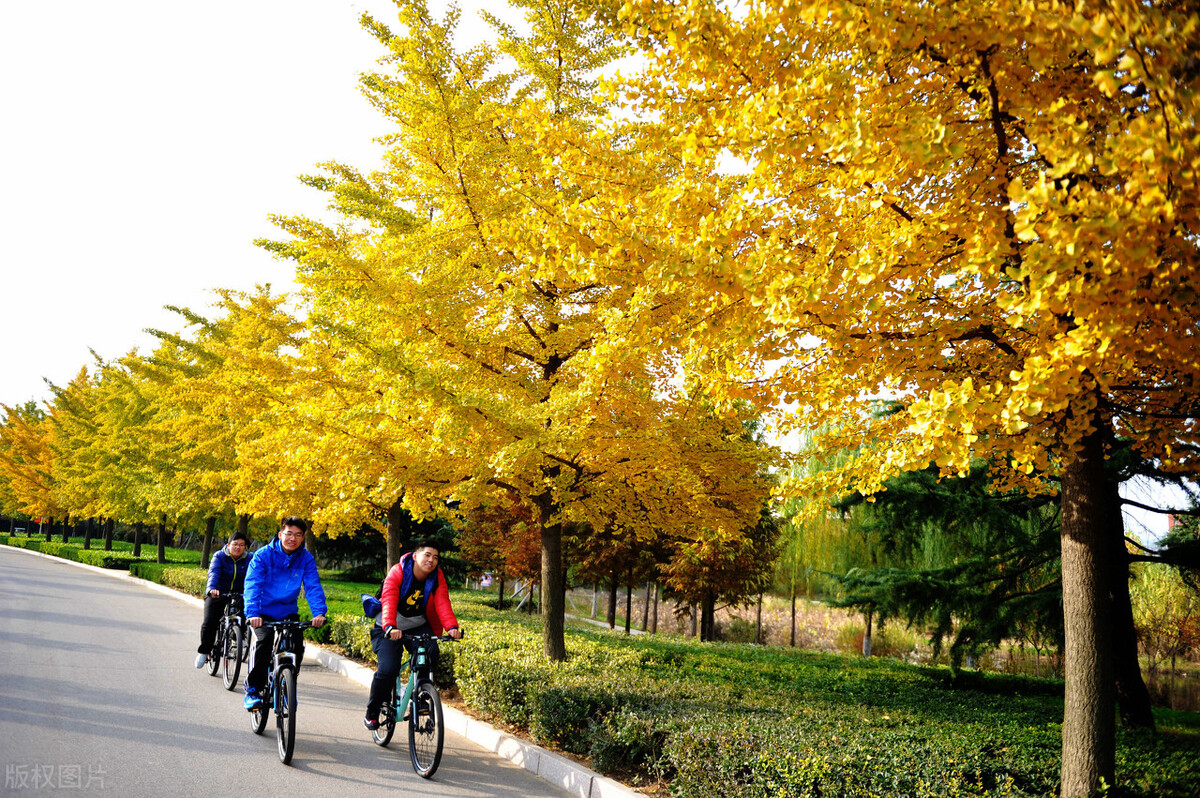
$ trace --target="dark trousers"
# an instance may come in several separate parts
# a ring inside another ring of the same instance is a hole
[[[196,653],[210,654],[214,644],[221,617],[229,600],[227,597],[218,597],[206,596],[204,606],[204,614],[200,632],[200,643]]]
[[[268,674],[270,670],[272,652],[276,630],[274,628],[260,627],[251,629],[253,633],[249,655],[250,668],[246,680],[246,687],[260,691],[265,688]],[[302,662],[304,650],[303,637],[297,633],[294,638],[297,642],[297,649],[293,650],[296,655],[296,664],[298,668]],[[278,620],[263,616],[263,622]],[[298,619],[298,615],[291,615],[287,620]]]
[[[409,636],[416,634],[431,634],[432,630],[427,623],[413,629],[404,631],[399,641],[390,640],[385,636],[381,627],[377,624],[371,627],[371,645],[377,656],[377,669],[371,684],[366,714],[368,718],[377,719],[383,702],[388,696],[400,672],[404,659],[405,651],[411,657],[416,645]],[[435,671],[438,658],[438,649],[435,641],[427,650],[429,661]]]

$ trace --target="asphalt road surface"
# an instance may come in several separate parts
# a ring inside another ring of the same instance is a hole
[[[407,739],[400,728],[388,749],[377,747],[361,724],[368,689],[319,666],[308,656],[299,674],[296,753],[289,767],[278,760],[273,720],[262,737],[252,734],[240,687],[226,692],[220,679],[193,667],[202,610],[150,588],[0,545],[0,762],[5,770],[0,795],[110,795],[122,798],[257,795],[286,796],[439,796],[531,798],[569,794],[448,731],[442,762],[432,781],[417,777],[408,760]]]

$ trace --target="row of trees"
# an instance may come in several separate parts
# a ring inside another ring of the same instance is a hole
[[[365,519],[485,507],[517,497],[539,535],[547,656],[562,659],[563,538],[571,525],[649,547],[660,535],[705,549],[757,528],[771,454],[743,430],[748,419],[775,412],[814,432],[812,455],[824,466],[780,484],[779,494],[816,519],[836,496],[877,494],[894,475],[935,462],[941,475],[965,475],[983,459],[993,485],[1035,496],[1059,490],[1067,697],[1063,736],[1063,795],[1086,795],[1114,776],[1114,605],[1127,590],[1116,479],[1106,465],[1124,441],[1164,472],[1196,472],[1200,404],[1197,82],[1200,23],[1187,3],[1113,0],[1090,7],[1032,3],[784,2],[515,0],[526,28],[492,17],[495,41],[461,52],[452,41],[458,11],[433,20],[420,0],[398,0],[399,30],[366,18],[385,51],[380,70],[362,77],[367,98],[393,123],[381,169],[367,175],[333,161],[306,182],[329,193],[332,220],[279,217],[285,239],[263,244],[296,263],[299,297],[222,295],[219,319],[186,313],[192,332],[168,336],[150,358],[124,357],[56,391],[52,424],[25,437],[21,457],[70,452],[52,484],[19,477],[42,515],[112,501],[94,513],[302,512],[333,530],[357,530]],[[594,75],[634,48],[642,59],[634,75],[598,92]],[[899,400],[899,411],[878,419],[869,410],[880,395]]]

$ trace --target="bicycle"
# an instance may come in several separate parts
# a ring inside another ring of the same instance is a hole
[[[259,707],[251,711],[251,729],[256,734],[262,734],[266,726],[268,717],[273,712],[276,719],[278,751],[281,762],[286,765],[290,763],[294,751],[297,702],[296,686],[298,669],[295,649],[300,648],[295,637],[311,626],[311,621],[285,620],[283,621],[263,621],[262,628],[277,628],[272,649],[271,664],[267,682]]]
[[[394,734],[400,707],[405,707],[405,713],[401,720],[408,719],[409,752],[412,765],[416,773],[426,779],[431,778],[439,766],[444,742],[443,710],[439,693],[434,681],[427,644],[433,641],[451,641],[455,638],[428,634],[410,636],[417,643],[415,651],[401,669],[395,684],[380,708],[378,728],[372,731],[373,740],[380,746],[387,746]],[[396,697],[402,686],[402,699],[397,703]],[[406,681],[403,673],[406,666],[409,672]]]
[[[214,647],[210,653],[207,667],[209,674],[215,677],[219,668],[223,668],[223,685],[228,691],[235,689],[242,662],[246,659],[248,644],[245,637],[246,621],[242,611],[242,594],[238,592],[225,592],[218,595],[229,599],[224,609],[214,642]]]

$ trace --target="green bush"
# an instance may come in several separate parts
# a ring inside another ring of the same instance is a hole
[[[76,553],[78,561],[98,567],[117,570],[128,570],[133,563],[140,562],[140,558],[135,558],[131,552],[117,551],[80,550]]]
[[[372,624],[372,620],[361,615],[330,614],[329,618],[330,634],[330,640],[346,651],[349,656],[365,660],[373,665],[376,661],[376,656],[371,646],[369,633]]]
[[[183,565],[166,565],[159,573],[158,583],[168,586],[197,597],[203,596],[207,583],[207,570]]]

